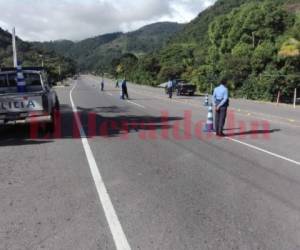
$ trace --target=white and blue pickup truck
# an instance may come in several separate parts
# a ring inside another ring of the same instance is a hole
[[[49,84],[46,72],[41,68],[23,68],[23,73],[26,85],[25,92],[19,93],[17,89],[17,74],[15,68],[6,68],[0,70],[0,124],[5,124],[11,122],[15,122],[22,121],[28,123],[33,121],[46,122],[47,128],[51,131],[55,130],[56,122],[56,113],[59,109],[59,101],[56,93],[52,88],[51,84]]]

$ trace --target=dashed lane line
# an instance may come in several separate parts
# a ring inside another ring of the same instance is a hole
[[[127,102],[140,108],[145,109],[146,109],[146,107],[142,105],[132,101],[128,100],[127,101]],[[106,92],[107,95],[112,96],[113,96],[113,94],[108,92]]]
[[[240,141],[236,139],[230,137],[226,137],[224,138],[233,142],[238,143],[247,147],[261,152],[271,156],[294,164],[300,166],[300,162],[294,160],[289,158],[272,152],[262,148],[256,146],[245,142]],[[154,98],[163,100],[169,102],[170,102],[170,100],[164,98],[158,97],[154,97]],[[150,97],[149,96],[149,95],[144,94],[137,91],[130,91],[142,95]],[[185,103],[178,100],[176,100],[172,99],[171,101],[179,103],[185,104]],[[191,103],[187,103],[190,105],[200,107]],[[251,115],[251,113],[247,113],[247,115]],[[238,113],[241,115],[244,115],[240,113]],[[299,126],[294,125],[294,126],[299,127]],[[239,111],[236,109],[235,109],[235,110]]]
[[[293,127],[300,128],[300,126],[296,124],[295,125],[296,121],[294,119],[292,123],[292,119],[287,122],[285,118],[275,117],[277,116],[271,116],[275,118],[273,119],[267,117],[263,119],[271,122],[278,123],[291,126]],[[151,97],[168,102],[172,102],[189,105],[195,107],[200,108],[202,109],[207,107],[202,107],[201,105],[197,105],[189,102],[190,103],[185,103],[185,102],[174,99],[169,100],[169,99],[164,98],[155,96],[152,95]],[[248,117],[252,115],[259,115],[263,116],[263,114],[258,113],[254,112],[250,113],[249,112],[245,112],[245,113],[235,108],[231,108],[231,110],[234,110],[238,112],[237,114],[239,115]],[[150,97],[150,95],[144,93],[138,92],[140,91],[131,90],[131,92],[139,94],[145,96]],[[280,120],[275,120],[278,119]]]
[[[136,103],[132,101],[127,100],[127,102],[134,105],[143,109],[146,109],[146,107],[137,103]]]

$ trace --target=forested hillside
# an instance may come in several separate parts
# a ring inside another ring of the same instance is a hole
[[[99,72],[111,70],[111,64],[113,60],[120,57],[124,54],[129,53],[133,54],[138,57],[145,55],[145,54],[153,52],[163,47],[172,36],[173,35],[181,30],[185,26],[181,24],[166,22],[165,22],[148,25],[136,31],[128,33],[117,33],[107,34],[83,40],[79,42],[63,41],[57,41],[42,43],[33,43],[38,48],[49,49],[59,54],[70,58],[76,61],[81,71],[94,71]]]
[[[68,76],[74,74],[76,70],[76,66],[72,60],[65,58],[47,50],[41,48],[39,49],[33,47],[30,43],[22,41],[21,39],[17,38],[18,55],[18,59],[21,61],[23,66],[41,66],[43,61],[46,68],[51,78],[55,81]],[[5,31],[0,28],[0,67],[13,67],[12,50],[12,37],[9,32]],[[61,69],[61,75],[59,75],[59,66]]]
[[[299,86],[300,65],[299,48],[300,33],[299,0],[266,0],[262,1],[250,0],[220,0],[214,6],[203,12],[193,21],[185,27],[183,31],[171,40],[168,45],[158,52],[150,54],[140,59],[134,58],[128,64],[128,56],[119,60],[119,64],[114,63],[115,74],[125,74],[132,80],[145,84],[155,85],[167,80],[169,76],[184,78],[198,85],[200,91],[211,91],[211,84],[216,84],[218,79],[225,76],[230,79],[231,94],[254,99],[262,99],[273,100],[279,90],[283,96],[289,97],[295,87]]]
[[[134,32],[126,33],[112,33],[84,40],[80,42],[60,41],[33,44],[36,49],[49,50],[75,60],[80,70],[99,73],[108,72],[117,77],[125,77],[140,84],[157,85],[171,77],[182,78],[197,84],[199,90],[203,92],[210,92],[213,86],[217,84],[220,78],[225,77],[229,79],[231,94],[235,96],[257,99],[274,100],[279,93],[285,98],[290,98],[295,88],[299,87],[300,77],[300,0],[219,0],[211,7],[201,13],[191,22],[185,25],[181,25],[174,23],[158,23],[146,26]]]

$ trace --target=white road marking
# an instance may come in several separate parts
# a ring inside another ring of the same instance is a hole
[[[232,138],[226,137],[226,139],[227,139],[240,144],[256,150],[272,156],[289,162],[297,165],[300,166],[300,162],[294,160],[280,155],[269,151],[258,147],[238,140]],[[142,95],[146,96],[150,96],[151,95],[145,94],[143,94],[137,91],[130,91]],[[144,108],[146,108],[136,103],[128,101],[128,102],[141,107]],[[166,99],[154,96],[151,97],[158,99],[166,100]],[[179,103],[183,103],[183,102],[175,100],[171,100]],[[247,116],[251,116],[251,113],[248,113]],[[195,106],[194,104],[190,104],[189,102],[190,105]],[[269,119],[267,119],[271,121],[273,120]],[[284,123],[290,125],[292,124]],[[284,122],[280,122],[278,123],[282,123]],[[298,125],[297,127],[299,127]]]
[[[132,101],[127,100],[127,102],[134,105],[143,109],[146,109],[146,107],[137,103],[136,103]],[[112,96],[114,95],[108,92],[106,93],[110,96]]]
[[[296,161],[286,157],[280,155],[269,151],[258,147],[241,141],[228,137],[224,137],[227,139],[232,141],[243,145],[259,151],[267,154],[272,156],[289,162],[297,165],[300,166],[300,162]]]
[[[141,108],[146,109],[146,107],[137,103],[136,103],[132,101],[127,100],[128,103],[132,104]],[[113,94],[108,92],[106,93],[110,96],[113,96]]]
[[[83,129],[82,124],[79,117],[77,108],[74,104],[73,100],[72,95],[73,90],[77,87],[77,80],[76,83],[73,87],[70,92],[70,99],[76,123],[79,129],[83,146],[90,168],[95,184],[98,194],[100,200],[108,223],[111,232],[114,240],[115,245],[117,250],[131,250],[131,248],[126,237],[111,200],[104,183],[98,167],[92,151],[89,144],[85,133]]]
[[[137,106],[141,108],[146,109],[146,107],[137,103],[127,100],[127,102]]]
[[[300,166],[300,162],[298,162],[289,158],[285,157],[275,153],[269,151],[258,147],[241,141],[228,137],[225,138],[234,142],[238,143],[251,148],[262,152],[264,153],[280,159],[283,160],[284,160],[297,165]],[[163,98],[154,97],[154,98],[161,99]],[[133,91],[131,92],[135,92],[137,93],[139,92]],[[180,103],[182,102],[178,101],[176,102]],[[144,94],[139,93],[139,94],[144,95]],[[247,115],[251,115],[250,113]],[[176,100],[171,100],[174,101]],[[146,96],[148,96],[147,94]]]
[[[264,120],[267,120],[271,122],[287,125],[294,127],[300,128],[300,126],[296,124],[295,123],[295,122],[299,123],[300,121],[294,121],[294,123],[289,120],[289,122],[286,121],[286,118],[282,118],[278,116],[266,115],[262,113],[251,112],[258,115],[265,115]],[[158,97],[154,95],[144,94],[138,91],[131,90],[131,92],[141,95],[154,98],[157,99],[162,100],[166,102],[174,102],[182,104],[188,104],[188,105],[202,109],[206,109],[207,108],[200,105],[192,103],[185,103],[179,100],[173,99],[169,99],[161,97]],[[252,114],[245,111],[242,112],[244,113],[235,113],[238,115],[246,117],[252,116],[250,115]],[[230,109],[232,110],[236,110],[238,109],[232,108]],[[273,119],[268,117],[274,117],[274,119]],[[241,111],[242,110],[238,111],[241,112]]]

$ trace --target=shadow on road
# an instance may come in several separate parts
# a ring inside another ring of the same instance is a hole
[[[101,107],[89,108],[77,107],[77,108],[80,112],[87,113],[120,113],[128,111],[128,108],[124,107],[112,106],[109,106],[105,107]]]
[[[229,131],[240,130],[242,128],[225,128],[224,131]]]
[[[31,139],[29,135],[30,135],[30,126],[27,124],[17,124],[13,125],[6,125],[1,128],[0,129],[0,147],[5,146],[15,146],[32,145],[36,145],[50,143],[53,141],[51,140],[39,140]]]
[[[126,109],[115,106],[108,106],[89,109],[78,107],[78,112],[77,114],[81,121],[84,132],[88,138],[101,137],[122,137],[131,133],[142,132],[149,132],[150,137],[155,135],[154,131],[169,129],[173,129],[169,122],[183,119],[180,117],[146,116],[125,115]],[[60,111],[57,115],[57,125],[54,132],[47,131],[45,123],[41,123],[10,125],[6,125],[0,128],[0,146],[11,146],[32,145],[50,143],[55,140],[64,139],[80,139],[81,137],[79,129],[75,121],[76,119],[71,107],[67,105],[61,105]]]
[[[278,129],[274,129],[270,130],[257,130],[241,131],[232,133],[228,133],[227,135],[228,137],[241,136],[252,135],[269,134],[277,132],[279,132],[282,130]],[[225,129],[229,131],[230,130],[236,130],[234,129]]]

